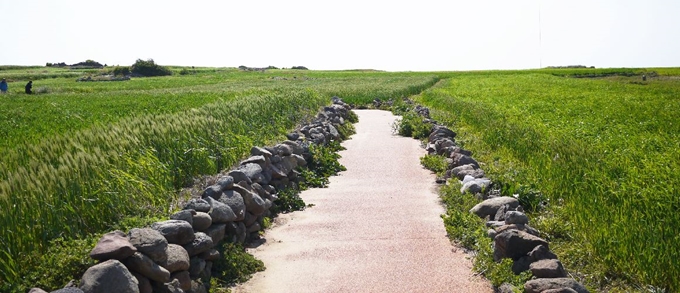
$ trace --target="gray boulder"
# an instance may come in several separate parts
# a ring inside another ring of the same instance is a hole
[[[495,237],[498,233],[493,229],[488,229],[487,232],[487,236],[492,239],[496,238]]]
[[[196,232],[195,237],[193,241],[183,246],[187,252],[189,256],[194,256],[206,251],[210,250],[213,246],[212,238],[206,234],[202,232]]]
[[[525,255],[516,260],[514,260],[511,269],[512,270],[514,274],[518,275],[523,272],[529,270],[532,262],[531,258]]]
[[[295,154],[291,156],[296,159],[296,162],[297,166],[307,166],[307,161],[300,155]]]
[[[443,126],[435,126],[435,127],[428,137],[428,142],[433,142],[440,138],[451,138],[451,139],[455,138],[456,134],[455,132]]]
[[[182,245],[188,243],[192,241],[194,237],[194,232],[191,224],[185,221],[177,220],[166,220],[168,221],[157,222],[152,224],[151,228],[160,232],[166,239],[169,243]]]
[[[225,236],[226,224],[215,224],[206,229],[205,232],[212,240],[215,245],[222,241],[223,240]]]
[[[505,224],[505,215],[508,211],[512,210],[509,205],[505,204],[505,205],[500,206],[495,215],[493,218],[496,221],[502,222],[504,226]]]
[[[512,224],[510,225],[505,225],[498,227],[495,229],[497,233],[501,233],[507,230],[516,230],[523,231],[535,236],[540,236],[540,232],[532,227],[528,225],[520,224]],[[499,222],[502,223],[506,223],[504,222]]]
[[[478,168],[471,164],[465,164],[467,165],[463,165],[455,167],[451,169],[451,174],[462,180],[467,174],[463,174],[460,172],[467,171],[473,171]],[[453,161],[451,158],[451,163],[453,163]],[[463,175],[458,175],[461,174]]]
[[[282,170],[277,166],[279,164],[273,164],[269,166],[269,170],[271,173],[273,179],[280,179],[286,177],[287,177],[287,173]]]
[[[301,137],[300,133],[294,132],[290,133],[289,133],[286,135],[287,139],[292,140],[294,141],[299,139]]]
[[[473,194],[479,193],[485,190],[491,183],[490,179],[486,178],[476,178],[474,179],[464,183],[460,190],[462,194],[469,192]]]
[[[465,177],[466,176],[470,176],[476,178],[484,178],[485,174],[486,175],[484,171],[483,170],[478,168],[479,169],[467,170],[463,171],[459,173],[457,177],[460,179]]]
[[[528,255],[532,260],[533,261],[537,261],[547,259],[557,259],[557,256],[549,250],[547,246],[539,245],[534,248]]]
[[[481,218],[484,218],[488,216],[494,216],[499,208],[503,205],[508,204],[511,208],[515,208],[519,205],[519,201],[513,197],[497,197],[495,198],[491,198],[484,201],[474,206],[470,211],[470,212],[475,214]]]
[[[453,164],[449,167],[455,167],[470,164],[476,167],[477,168],[479,168],[479,164],[476,160],[469,156],[459,153],[455,153],[455,152],[451,154],[450,158],[453,159]]]
[[[126,267],[133,271],[137,272],[151,280],[163,283],[169,281],[170,276],[170,272],[156,263],[149,257],[141,253],[138,252],[127,258],[124,262]]]
[[[449,158],[451,154],[456,153],[462,154],[468,156],[472,156],[472,152],[468,150],[463,149],[459,147],[453,147],[449,156]]]
[[[190,261],[190,267],[188,271],[190,274],[191,278],[195,278],[199,277],[205,268],[206,264],[206,261],[198,257],[192,257]]]
[[[288,167],[291,171],[291,172],[296,168],[298,167],[298,159],[292,155],[290,156],[284,157],[283,156],[282,161],[286,166],[287,169]]]
[[[165,262],[158,264],[160,265],[171,273],[189,269],[189,264],[190,258],[186,250],[182,246],[174,244],[169,244],[167,252],[168,256],[167,260]]]
[[[185,291],[191,290],[191,278],[189,272],[185,270],[185,271],[176,272],[171,275],[171,279],[175,279],[178,280],[180,289],[184,290]]]
[[[277,144],[274,148],[279,156],[289,156],[293,154],[293,150],[292,150],[291,146],[290,146],[286,144]]]
[[[160,262],[164,261],[167,257],[166,251],[168,243],[167,239],[159,232],[150,228],[134,228],[129,231],[128,236],[130,243],[136,248],[138,252],[141,252],[150,257],[153,261]]]
[[[204,189],[203,193],[201,194],[201,198],[205,198],[210,197],[214,198],[219,197],[222,191],[222,188],[218,185],[211,185]]]
[[[494,257],[497,261],[503,258],[509,258],[516,260],[526,255],[536,247],[536,246],[541,245],[548,247],[548,243],[545,240],[525,232],[517,230],[507,230],[498,234],[494,239]]]
[[[250,152],[252,156],[263,156],[267,158],[271,158],[272,154],[272,153],[265,149],[260,147],[255,146],[253,147],[252,147]]]
[[[205,285],[204,285],[198,281],[192,280],[191,285],[191,289],[186,293],[207,293],[207,289],[206,289]]]
[[[487,227],[490,227],[495,229],[506,225],[504,221],[487,221],[486,224]]]
[[[269,197],[269,193],[258,183],[253,183],[251,186],[252,190],[264,199],[270,198]]]
[[[261,165],[256,163],[246,163],[246,164],[239,166],[239,170],[244,173],[247,177],[251,179],[251,181],[263,172],[263,169]]]
[[[339,138],[340,135],[338,131],[332,124],[328,124],[327,127],[328,132],[332,138],[336,139]]]
[[[212,220],[212,223],[224,223],[234,221],[237,219],[237,216],[231,208],[230,206],[218,200],[215,200],[211,198],[206,199],[210,204],[212,208],[209,214]]]
[[[203,231],[209,227],[212,223],[213,222],[212,218],[208,213],[202,212],[197,212],[193,217],[193,224],[192,226],[195,231]]]
[[[148,278],[144,276],[139,273],[132,271],[131,270],[132,275],[137,279],[138,283],[138,288],[140,293],[153,293],[153,290],[151,282]]]
[[[238,182],[244,181],[250,184],[252,183],[251,179],[242,171],[238,170],[233,170],[228,173],[229,176],[233,177],[234,183],[240,183]]]
[[[246,212],[246,216],[243,222],[247,227],[250,226],[257,221],[257,216],[256,216],[249,212]]]
[[[247,233],[252,233],[257,232],[261,230],[261,225],[258,223],[256,222],[251,225],[252,226],[247,227]]]
[[[220,258],[220,252],[215,249],[211,249],[211,250],[203,252],[202,253],[198,255],[198,257],[207,261],[214,261]]]
[[[261,215],[265,210],[265,203],[263,199],[258,195],[243,187],[239,185],[235,185],[233,189],[242,195],[247,212],[248,211],[256,215]]]
[[[553,289],[545,290],[541,293],[579,293],[573,289],[569,288],[560,288],[558,289]]]
[[[197,212],[207,212],[210,210],[210,206],[204,199],[191,198],[184,207],[185,208],[182,209],[187,210],[191,209],[196,211]]]
[[[232,187],[235,181],[233,177],[226,175],[227,176],[222,176],[219,178],[218,179],[215,185],[221,186],[220,187],[222,192],[223,191],[229,189]]]
[[[524,225],[528,224],[529,221],[527,216],[523,213],[518,211],[507,211],[505,215],[505,223],[509,225],[513,224]]]
[[[83,274],[79,288],[86,293],[105,293],[109,292],[132,293],[139,293],[138,283],[136,279],[124,265],[119,260],[107,260],[107,261],[97,264],[91,267]]]
[[[241,161],[240,165],[242,166],[250,163],[254,163],[259,165],[262,166],[267,162],[267,158],[265,156],[261,155],[254,155],[250,157],[242,161]]]
[[[567,277],[567,273],[559,260],[555,259],[545,259],[534,262],[530,265],[530,269],[533,275],[538,278],[558,278]]]
[[[30,293],[49,293],[44,290],[40,288],[32,288],[27,292]]]
[[[581,284],[574,280],[570,278],[540,278],[528,281],[524,284],[524,288],[526,293],[539,293],[543,292],[547,290],[555,289],[570,288],[579,293],[588,293],[589,291]]]
[[[169,219],[176,220],[180,220],[185,221],[192,225],[193,225],[193,217],[196,213],[196,211],[192,209],[185,209],[187,210],[182,210],[171,215]]]
[[[288,140],[286,141],[284,141],[280,144],[286,145],[290,147],[293,155],[302,155],[305,151],[305,149],[299,144],[294,141]]]
[[[137,250],[130,242],[127,237],[126,234],[117,230],[103,235],[90,253],[90,257],[96,260],[103,261],[111,259],[123,260],[136,252]]]
[[[172,279],[168,282],[162,283],[155,283],[153,284],[153,288],[155,293],[183,293],[185,292],[181,289],[181,285],[178,279]]]
[[[236,217],[233,221],[242,221],[245,216],[246,207],[243,198],[241,194],[233,190],[225,190],[218,200],[220,202],[225,204],[229,206]]]

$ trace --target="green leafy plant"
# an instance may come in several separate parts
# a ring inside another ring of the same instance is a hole
[[[439,176],[442,176],[446,172],[448,167],[448,163],[445,157],[440,155],[427,155],[420,158],[421,166],[422,164],[425,168],[434,172]]]
[[[144,60],[138,59],[130,68],[130,72],[144,76],[163,76],[172,75],[172,71],[169,68],[156,64],[153,59]]]
[[[261,271],[265,269],[264,263],[246,252],[243,246],[237,244],[226,242],[224,242],[216,247],[220,253],[221,257],[213,263],[212,272],[211,284],[224,287],[228,286],[232,284],[244,282],[248,280],[252,274]]]

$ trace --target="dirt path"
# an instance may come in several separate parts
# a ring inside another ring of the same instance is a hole
[[[449,243],[440,215],[445,212],[438,199],[434,184],[434,175],[420,167],[419,159],[424,153],[417,140],[392,135],[391,125],[395,118],[390,112],[373,110],[356,111],[361,121],[356,126],[357,134],[342,144],[347,150],[341,152],[341,162],[348,170],[331,179],[330,188],[309,190],[300,194],[306,203],[315,205],[305,211],[284,215],[277,219],[275,227],[265,232],[266,243],[250,251],[265,263],[267,270],[257,274],[248,282],[235,288],[234,292],[493,292],[489,283],[472,275],[469,256]]]

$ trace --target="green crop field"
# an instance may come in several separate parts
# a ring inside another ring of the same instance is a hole
[[[189,185],[197,176],[216,173],[235,164],[246,155],[252,145],[264,145],[285,139],[285,133],[312,116],[336,94],[349,102],[412,95],[436,83],[438,79],[432,74],[396,74],[369,72],[304,72],[292,70],[274,70],[267,73],[245,72],[233,69],[198,68],[193,74],[150,78],[134,78],[128,81],[104,82],[76,82],[72,69],[46,70],[50,75],[44,76],[41,68],[4,68],[0,74],[9,80],[10,93],[0,97],[0,150],[4,154],[0,159],[0,223],[4,228],[0,232],[0,283],[19,283],[27,268],[22,267],[22,259],[36,257],[53,239],[82,237],[106,231],[128,216],[142,217],[173,210],[178,190]],[[33,78],[35,95],[24,95],[22,78]]]
[[[0,97],[0,217],[0,292],[8,284],[26,285],[23,275],[32,269],[24,261],[34,259],[60,239],[90,238],[114,228],[129,217],[146,217],[175,210],[179,190],[191,184],[196,177],[229,168],[247,155],[250,147],[285,140],[284,134],[312,115],[335,95],[352,104],[366,105],[376,98],[387,99],[417,95],[416,100],[432,109],[433,116],[459,132],[458,141],[473,152],[493,180],[514,191],[531,188],[543,194],[549,203],[546,208],[532,215],[532,222],[542,230],[568,269],[593,288],[605,289],[618,283],[652,285],[674,291],[680,290],[678,228],[680,157],[680,69],[551,69],[512,71],[394,73],[374,71],[330,71],[268,70],[264,72],[246,72],[231,68],[172,68],[174,75],[107,82],[76,82],[77,78],[111,69],[72,70],[59,68],[0,66],[0,78],[8,78],[10,93]],[[23,87],[27,80],[33,79],[35,95],[23,95]],[[642,83],[639,75],[654,71],[660,75]],[[576,75],[598,78],[572,78]]]
[[[538,71],[520,75],[499,72],[462,75],[446,80],[419,96],[418,101],[433,108],[434,116],[457,130],[462,144],[473,151],[476,158],[485,164],[486,173],[509,190],[541,192],[548,204],[541,214],[536,214],[534,222],[549,238],[568,269],[581,273],[578,277],[597,289],[604,282],[628,282],[653,285],[674,292],[680,290],[680,279],[677,273],[680,269],[680,229],[675,223],[680,220],[677,211],[680,205],[680,77],[662,76],[642,82],[640,76],[599,78],[593,79],[563,77]],[[677,74],[677,70],[666,69],[665,74]]]

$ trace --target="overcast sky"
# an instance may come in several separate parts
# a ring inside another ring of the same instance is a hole
[[[241,65],[256,67],[274,66],[285,67],[300,65],[313,69],[352,69],[365,68],[400,71],[492,69],[518,69],[577,64],[600,67],[659,67],[680,66],[680,0],[509,0],[467,1],[449,0],[375,1],[371,0],[313,1],[296,0],[222,1],[123,0],[107,1],[85,0],[0,0],[0,65],[43,65],[47,62],[64,62],[71,64],[90,59],[111,65],[131,65],[137,58],[152,59],[163,65],[234,67]]]

